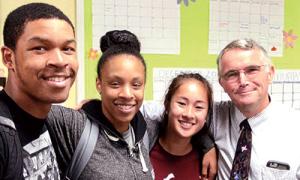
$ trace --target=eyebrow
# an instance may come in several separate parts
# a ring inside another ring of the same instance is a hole
[[[250,65],[245,67],[241,69],[232,69],[228,70],[225,74],[228,72],[233,72],[238,71],[249,68],[254,67],[260,67],[264,65],[260,65],[252,64],[254,65]]]
[[[123,77],[116,73],[117,74],[113,74],[107,77],[111,78],[114,78],[120,80],[125,79]],[[141,77],[135,77],[131,80],[135,81],[138,80],[143,80],[140,78],[143,78],[143,76]]]
[[[203,104],[208,103],[204,100],[197,100],[196,103],[205,103]],[[188,98],[187,98],[183,96],[179,96],[179,98],[184,100],[188,101]]]
[[[30,37],[29,41],[34,41],[44,43],[46,44],[52,41],[49,39],[44,38],[36,36],[31,38]],[[63,44],[68,44],[75,43],[76,45],[76,40],[74,39],[68,39],[70,40],[66,40]]]

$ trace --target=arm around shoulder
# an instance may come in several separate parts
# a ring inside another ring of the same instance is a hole
[[[140,108],[140,112],[141,112],[143,116],[146,121],[161,121],[164,108],[162,104],[158,102],[154,101],[147,101],[149,102],[144,102]]]
[[[51,110],[48,115],[47,123],[49,132],[50,134],[51,140],[56,142],[53,145],[56,152],[57,160],[60,169],[63,173],[68,166],[74,153],[79,140],[84,128],[87,117],[83,111],[78,111],[73,109],[67,108],[60,106],[52,106]]]
[[[208,127],[205,125],[197,136],[195,136],[194,143],[193,145],[199,150],[201,154],[205,154],[203,155],[202,164],[202,179],[208,179],[210,180],[215,178],[217,171],[217,155],[215,147],[214,141],[211,135],[210,135]]]

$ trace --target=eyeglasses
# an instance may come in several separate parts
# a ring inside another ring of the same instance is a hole
[[[243,69],[237,70],[230,70],[223,75],[221,75],[221,79],[222,78],[228,82],[235,82],[239,80],[241,72],[242,73],[246,76],[246,77],[251,79],[252,78],[256,77],[259,73],[260,72],[262,67],[264,66],[268,66],[268,64],[265,64],[261,65],[252,65],[247,67]]]

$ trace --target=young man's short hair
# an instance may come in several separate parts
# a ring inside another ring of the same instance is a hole
[[[52,19],[54,18],[66,21],[72,27],[73,31],[74,32],[75,32],[74,27],[72,23],[68,17],[60,10],[54,6],[44,3],[31,3],[19,7],[11,12],[10,12],[5,21],[3,31],[4,45],[13,50],[15,50],[17,41],[22,34],[27,23],[35,20],[44,19]]]

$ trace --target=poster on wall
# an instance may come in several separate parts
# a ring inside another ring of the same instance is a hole
[[[233,0],[210,0],[209,34],[209,47],[208,54],[218,54],[225,46],[227,44],[233,40],[240,38],[250,38],[256,41],[260,44],[267,50],[269,55],[278,57],[282,56],[283,46],[283,37],[284,15],[284,0],[269,0],[265,1],[259,0],[243,0],[239,1]]]
[[[102,35],[111,30],[123,30],[125,29],[130,31],[137,35],[142,45],[142,53],[153,54],[179,54],[180,50],[180,5],[174,0],[100,0],[92,0],[92,25],[93,49],[99,49],[99,40]]]

